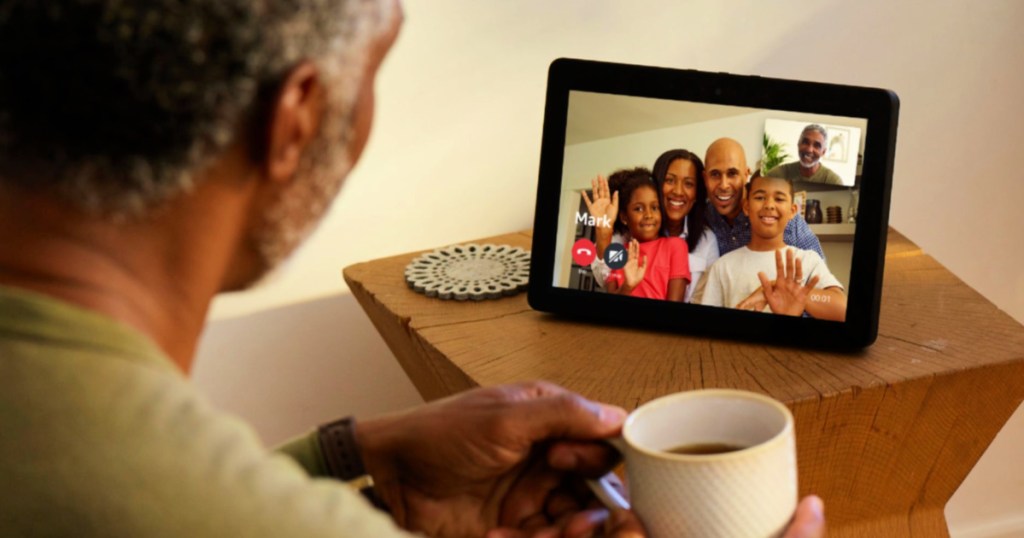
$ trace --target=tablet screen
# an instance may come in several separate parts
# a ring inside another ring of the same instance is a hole
[[[895,93],[878,88],[558,58],[549,69],[534,223],[528,301],[537,310],[623,325],[812,346],[855,348],[871,344],[877,336],[899,105]]]
[[[564,151],[552,277],[553,287],[598,294],[612,293],[656,301],[677,301],[714,307],[793,315],[836,321],[845,321],[868,119],[862,118],[571,90],[568,96]]]

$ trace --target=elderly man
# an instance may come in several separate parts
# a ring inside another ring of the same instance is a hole
[[[330,423],[270,454],[241,420],[213,410],[186,380],[209,303],[217,292],[248,287],[290,253],[321,217],[364,147],[372,120],[374,75],[397,33],[401,9],[388,0],[181,0],[171,3],[136,0],[0,0],[0,389],[0,535],[406,537],[405,530],[433,536],[525,536],[541,531],[586,536],[602,526],[611,537],[643,536],[635,516],[587,508],[592,498],[579,488],[581,477],[602,475],[615,461],[602,439],[619,434],[625,412],[542,382],[487,388],[372,421]],[[819,536],[823,525],[819,500],[805,500],[791,529],[795,536]],[[388,512],[376,511],[357,491]]]
[[[780,165],[768,171],[766,175],[770,177],[778,177],[796,181],[842,186],[843,182],[836,173],[823,165],[820,161],[822,157],[828,150],[828,135],[826,130],[823,126],[816,124],[810,124],[805,127],[798,141],[798,161]]]
[[[745,185],[751,174],[742,145],[734,139],[722,138],[715,141],[708,147],[705,158],[704,180],[706,185],[710,210],[706,212],[708,224],[716,235],[721,256],[748,244],[751,238],[750,220],[741,210]],[[819,241],[802,217],[798,216],[789,221],[784,231],[783,239],[785,244],[807,250],[813,250],[824,259],[824,254]]]

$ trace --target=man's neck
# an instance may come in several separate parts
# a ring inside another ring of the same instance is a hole
[[[817,172],[820,167],[820,163],[817,163],[810,167],[800,166],[800,175],[803,177],[811,177]]]
[[[135,328],[151,339],[185,372],[189,372],[210,302],[220,288],[232,249],[225,243],[213,244],[221,234],[195,232],[201,230],[212,231],[212,224],[190,214],[167,214],[144,220],[121,222],[87,215],[47,196],[15,190],[0,190],[0,214],[7,224],[0,228],[0,243],[8,247],[0,250],[0,284],[27,289],[100,313]],[[168,226],[168,219],[181,219],[192,227]],[[186,231],[197,237],[189,241]]]
[[[738,208],[734,212],[728,215],[722,215],[723,219],[731,226],[735,225],[736,218],[743,212]]]

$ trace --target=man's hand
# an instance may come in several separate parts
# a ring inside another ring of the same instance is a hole
[[[400,526],[432,536],[483,536],[490,528],[507,527],[531,531],[557,524],[564,525],[594,499],[582,482],[582,477],[598,477],[607,472],[619,457],[612,449],[596,440],[618,435],[626,415],[623,409],[592,402],[553,384],[536,382],[478,389],[425,405],[406,413],[360,422],[355,430],[368,471],[375,479],[377,491]]]
[[[823,538],[825,531],[824,509],[821,499],[816,496],[812,495],[804,498],[799,504],[792,521],[786,530],[783,538]],[[642,538],[646,536],[643,528],[633,512],[627,511],[615,511],[606,521],[604,537],[609,538]],[[566,533],[562,536],[585,536]]]
[[[538,532],[529,532],[511,529],[504,529],[488,534],[486,538],[581,538],[595,536],[595,531],[603,526],[604,533],[596,535],[608,538],[644,538],[648,535],[633,511],[616,510],[610,513],[602,508],[577,514],[563,526],[546,528]],[[792,520],[782,538],[824,538],[826,526],[822,501],[817,496],[811,495],[803,499],[799,504]]]
[[[485,538],[590,538],[597,536],[608,538],[646,538],[647,534],[642,524],[632,511],[618,509],[612,512],[602,508],[584,511],[576,514],[562,524],[532,531],[527,531],[516,529],[498,529],[487,534]]]
[[[826,524],[824,514],[824,507],[821,499],[813,494],[801,500],[796,510],[793,521],[789,526],[783,538],[821,538],[825,536]]]
[[[782,249],[775,251],[777,271],[776,279],[774,283],[769,280],[764,272],[759,272],[758,276],[761,282],[765,299],[773,313],[794,316],[800,316],[804,311],[809,295],[819,280],[817,276],[810,279],[806,285],[802,285],[802,263],[799,258],[794,261],[793,250],[786,248],[786,262],[783,265]]]

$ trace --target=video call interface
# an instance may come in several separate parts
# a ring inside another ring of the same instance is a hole
[[[571,91],[569,98],[553,285],[586,292],[626,295],[648,300],[669,301],[845,322],[867,119],[576,91]]]

